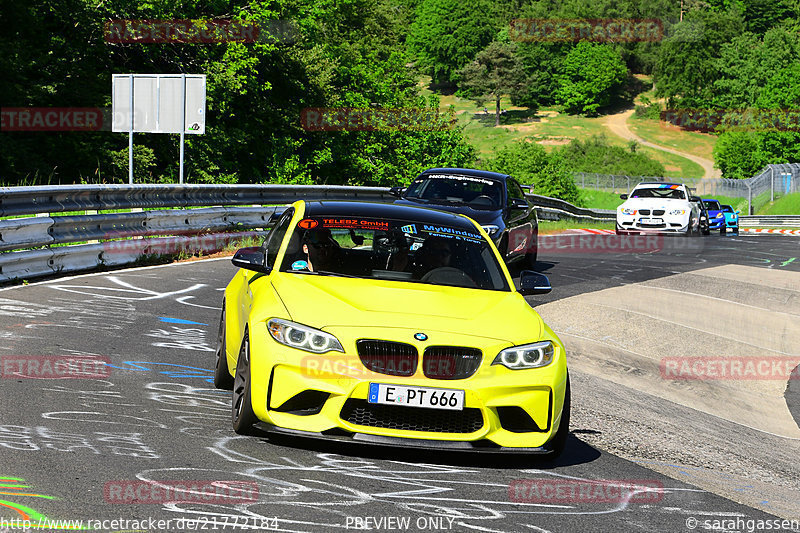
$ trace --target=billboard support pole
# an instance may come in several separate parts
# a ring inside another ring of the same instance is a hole
[[[129,184],[133,185],[133,132],[134,124],[133,126],[134,114],[134,78],[133,74],[129,74],[130,84],[130,106],[129,129]]]
[[[182,73],[181,108],[181,121],[180,142],[179,183],[184,184],[184,150],[186,114],[186,75]]]

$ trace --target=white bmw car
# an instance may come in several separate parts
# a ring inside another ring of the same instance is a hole
[[[698,205],[700,198],[692,195],[684,184],[656,182],[643,182],[638,184],[630,194],[619,195],[625,202],[618,207],[616,215],[616,234],[643,233],[672,233],[691,235],[700,232],[701,211]]]

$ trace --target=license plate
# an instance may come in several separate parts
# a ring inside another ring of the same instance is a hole
[[[641,219],[640,220],[640,224],[645,224],[652,225],[661,224],[663,223],[663,219],[659,218],[643,218]]]
[[[368,398],[368,403],[379,404],[400,405],[405,406],[452,410],[463,410],[464,402],[464,391],[462,390],[405,386],[374,383],[370,383]]]

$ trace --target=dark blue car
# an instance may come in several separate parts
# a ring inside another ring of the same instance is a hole
[[[722,207],[719,201],[714,199],[701,199],[708,212],[708,226],[709,230],[720,230],[721,233],[724,233],[726,225],[725,218]]]
[[[526,198],[522,187],[513,177],[504,174],[471,169],[449,168],[434,168],[422,172],[407,188],[393,187],[390,192],[398,197],[395,204],[421,205],[445,211],[463,214],[478,222],[492,239],[507,263],[522,258],[528,267],[535,267],[537,257],[538,221],[534,207]]]

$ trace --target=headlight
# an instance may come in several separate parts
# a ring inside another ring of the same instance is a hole
[[[715,218],[724,218],[724,215],[722,213],[718,213]]]
[[[508,348],[501,351],[495,358],[491,365],[499,364],[513,370],[535,368],[546,366],[552,362],[554,354],[554,345],[550,340],[541,342]]]
[[[685,209],[676,209],[669,211],[669,213],[667,214],[674,216],[679,215],[683,215],[687,212],[686,211]]]
[[[273,318],[268,321],[268,329],[272,337],[278,342],[290,347],[315,353],[323,353],[331,351],[335,351],[344,352],[340,342],[332,335],[322,331],[299,324],[281,319]]]
[[[635,209],[627,208],[621,208],[620,211],[623,215],[634,215],[636,214],[636,210]]]
[[[483,225],[481,226],[487,234],[491,237],[500,229],[497,225]]]

